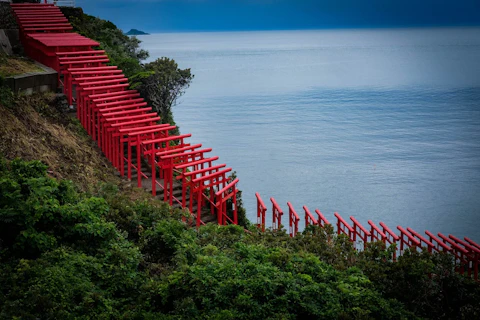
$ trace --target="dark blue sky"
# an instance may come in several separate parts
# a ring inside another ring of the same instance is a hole
[[[86,13],[112,21],[122,29],[138,28],[150,32],[193,31],[255,30],[290,29],[349,28],[356,27],[384,27],[480,25],[480,0],[100,0],[77,0],[77,6],[83,7]]]

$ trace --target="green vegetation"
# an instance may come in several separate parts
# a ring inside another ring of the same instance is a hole
[[[110,64],[118,66],[128,78],[144,70],[140,62],[148,58],[148,52],[139,48],[140,41],[135,37],[130,37],[126,35],[111,22],[92,16],[83,13],[82,8],[75,8],[61,7],[62,11],[77,32],[100,43],[100,48],[106,51],[110,60]]]
[[[141,257],[140,249],[127,240],[125,234],[112,222],[106,219],[110,213],[119,218],[122,214],[130,214],[129,218],[133,218],[134,212],[145,210],[143,202],[128,203],[123,212],[115,211],[115,205],[109,205],[105,199],[77,193],[71,182],[55,180],[46,176],[46,166],[37,161],[29,162],[15,160],[7,164],[4,160],[0,167],[0,235],[0,291],[0,318],[7,319],[16,318],[29,319],[41,317],[45,319],[67,319],[76,317],[97,319],[108,318],[118,318],[122,315],[128,315],[129,308],[135,310],[137,294],[144,282],[145,273],[138,270]],[[155,213],[159,215],[169,213],[169,209],[153,207],[147,208],[153,217],[158,218]]]
[[[140,63],[149,57],[148,52],[139,47],[140,42],[137,38],[126,35],[111,22],[85,14],[80,8],[62,8],[62,12],[66,15],[75,30],[81,34],[97,41],[101,44],[100,48],[106,50],[112,65],[118,66],[131,81],[132,88],[137,89],[150,105],[160,114],[162,123],[169,123],[175,126],[172,109],[178,99],[189,86],[194,76],[189,69],[180,69],[173,59],[162,57],[152,62],[145,64]],[[178,129],[171,133],[179,133]]]
[[[10,88],[4,83],[5,79],[4,78],[0,76],[0,106],[2,106],[5,108],[10,108],[13,106],[14,102],[14,94]]]
[[[162,57],[153,62],[149,63],[144,66],[144,72],[139,73],[131,78],[132,84],[132,88],[137,89],[146,100],[150,106],[159,113],[162,119],[162,123],[168,123],[175,125],[171,108],[175,105],[178,98],[184,94],[186,88],[188,88],[194,76],[191,73],[190,69],[179,69],[177,63],[171,59]],[[180,133],[176,129],[175,133]]]
[[[292,239],[284,231],[259,233],[253,229],[248,233],[238,226],[221,227],[211,224],[196,231],[181,221],[182,211],[173,211],[165,204],[130,200],[121,194],[115,185],[101,184],[94,196],[77,192],[73,184],[66,180],[56,180],[46,175],[47,166],[37,161],[27,162],[18,160],[0,161],[0,318],[45,319],[104,319],[213,318],[217,319],[302,318],[343,319],[412,319],[417,318],[448,319],[452,318],[475,319],[480,315],[480,289],[478,285],[456,274],[448,256],[413,252],[401,257],[396,264],[385,258],[391,254],[376,243],[361,253],[356,252],[345,237],[332,235],[332,231],[311,227]]]
[[[11,10],[10,3],[6,2],[0,2],[0,29],[14,29],[18,28],[18,26],[14,17]]]

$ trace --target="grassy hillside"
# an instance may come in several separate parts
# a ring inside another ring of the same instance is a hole
[[[25,73],[42,71],[43,70],[39,67],[31,60],[16,56],[8,56],[0,52],[0,77],[9,77]]]
[[[0,142],[0,152],[8,159],[13,159],[17,157],[27,160],[40,160],[48,166],[50,176],[58,178],[72,179],[81,190],[88,191],[92,186],[101,181],[120,184],[120,179],[115,176],[115,170],[86,133],[76,119],[74,114],[68,113],[66,101],[52,93],[27,96],[18,96],[0,107],[0,134],[3,138]]]

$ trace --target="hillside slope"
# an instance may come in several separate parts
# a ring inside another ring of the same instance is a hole
[[[151,195],[120,176],[118,172],[111,164],[91,138],[85,131],[77,119],[75,114],[69,110],[64,96],[51,93],[39,93],[29,96],[14,96],[7,88],[2,88],[0,94],[0,157],[10,160],[17,158],[25,160],[39,160],[48,166],[47,172],[49,176],[59,179],[67,179],[73,181],[77,189],[83,192],[96,193],[101,186],[110,185],[118,187],[120,193],[132,200],[140,199],[163,206],[163,202],[153,199]]]
[[[85,192],[93,185],[101,181],[120,184],[121,180],[115,174],[115,170],[110,164],[74,117],[75,115],[67,112],[66,100],[53,94],[37,94],[30,96],[20,96],[8,105],[0,104],[0,111],[0,152],[8,159],[13,159],[17,157],[27,160],[40,160],[48,166],[49,174],[54,177],[64,179],[70,179]]]

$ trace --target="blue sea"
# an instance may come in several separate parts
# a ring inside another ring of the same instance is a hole
[[[312,210],[319,208],[329,220],[334,221],[333,213],[338,212],[344,217],[354,216],[366,226],[369,219],[377,223],[382,220],[393,229],[398,225],[411,228],[422,233],[426,230],[468,237],[480,242],[480,28],[433,28],[429,29],[388,29],[187,33],[170,33],[141,36],[142,46],[150,52],[149,61],[164,56],[175,59],[181,68],[190,68],[195,77],[190,87],[174,108],[174,116],[182,133],[192,133],[191,141],[213,149],[212,153],[237,172],[248,217],[252,222],[256,221],[255,192],[259,192],[271,211],[269,198],[273,196],[287,213],[287,200],[291,202],[302,217],[305,204]],[[285,213],[283,223],[288,225],[288,217]]]

